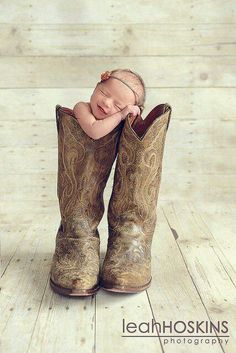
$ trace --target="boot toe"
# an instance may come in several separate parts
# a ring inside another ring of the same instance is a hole
[[[143,275],[140,272],[120,271],[119,272],[110,270],[106,272],[103,272],[100,282],[101,287],[105,289],[113,291],[130,293],[142,291],[147,288],[148,288],[151,282],[151,276]]]
[[[51,272],[50,282],[52,289],[56,292],[63,295],[74,296],[80,296],[91,295],[95,293],[99,288],[99,285],[97,276],[92,276],[94,277],[84,275],[84,276],[63,276],[54,276]]]

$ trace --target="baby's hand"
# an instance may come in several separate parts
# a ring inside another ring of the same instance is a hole
[[[128,105],[122,110],[122,114],[125,116],[121,119],[124,120],[128,114],[131,114],[131,118],[133,118],[137,116],[138,115],[140,115],[140,108],[136,105]]]

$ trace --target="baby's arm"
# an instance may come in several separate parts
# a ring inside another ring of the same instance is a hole
[[[85,132],[88,136],[96,140],[106,135],[116,127],[125,117],[124,112],[121,111],[116,113],[101,120],[97,120],[92,113],[89,104],[84,102],[78,102],[73,109],[76,118],[81,127]]]

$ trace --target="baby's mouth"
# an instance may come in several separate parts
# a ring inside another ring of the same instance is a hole
[[[106,113],[103,108],[98,105],[97,105],[99,110],[104,114],[106,114]]]

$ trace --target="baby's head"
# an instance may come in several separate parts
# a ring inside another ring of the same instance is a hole
[[[101,81],[97,85],[90,99],[90,104],[93,115],[98,119],[103,119],[110,115],[122,110],[128,105],[138,105],[142,113],[146,96],[146,91],[144,82],[140,75],[134,72],[129,69],[117,69],[112,71],[107,71],[101,74]]]

